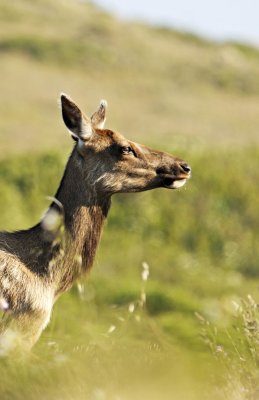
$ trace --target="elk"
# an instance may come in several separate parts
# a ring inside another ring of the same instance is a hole
[[[70,288],[73,282],[88,271],[92,265],[104,223],[111,204],[111,196],[116,193],[139,192],[159,188],[176,189],[183,186],[190,177],[191,169],[185,161],[166,153],[154,150],[128,140],[120,133],[104,128],[107,105],[106,101],[101,101],[99,106],[89,119],[69,96],[62,94],[60,100],[63,120],[75,142],[73,150],[68,161],[58,190],[44,217],[38,224],[27,230],[0,233],[0,307],[2,311],[2,318],[0,322],[0,352],[8,334],[15,332],[23,347],[29,349],[34,345],[49,322],[53,306],[59,295]]]

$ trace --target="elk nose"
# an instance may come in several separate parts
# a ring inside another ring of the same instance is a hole
[[[179,164],[181,169],[186,173],[190,173],[189,174],[191,173],[191,168],[186,162],[182,162]]]

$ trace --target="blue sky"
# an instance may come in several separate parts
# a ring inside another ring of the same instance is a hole
[[[207,0],[160,0],[156,1],[148,0],[95,0],[93,1],[111,11],[118,16],[125,19],[136,19],[158,24],[162,24],[189,31],[218,40],[235,40],[248,42],[259,46],[259,0],[215,0],[211,1]]]

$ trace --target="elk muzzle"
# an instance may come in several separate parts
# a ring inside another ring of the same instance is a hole
[[[170,189],[176,189],[181,187],[184,186],[187,181],[191,176],[191,168],[186,162],[181,160],[177,160],[171,166],[165,165],[167,166],[161,166],[157,168],[157,174],[160,180],[161,184],[161,186]]]

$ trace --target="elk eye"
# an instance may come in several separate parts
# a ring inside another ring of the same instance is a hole
[[[134,156],[134,152],[133,149],[129,146],[122,146],[120,149],[121,154],[125,155],[129,155],[133,154]]]

